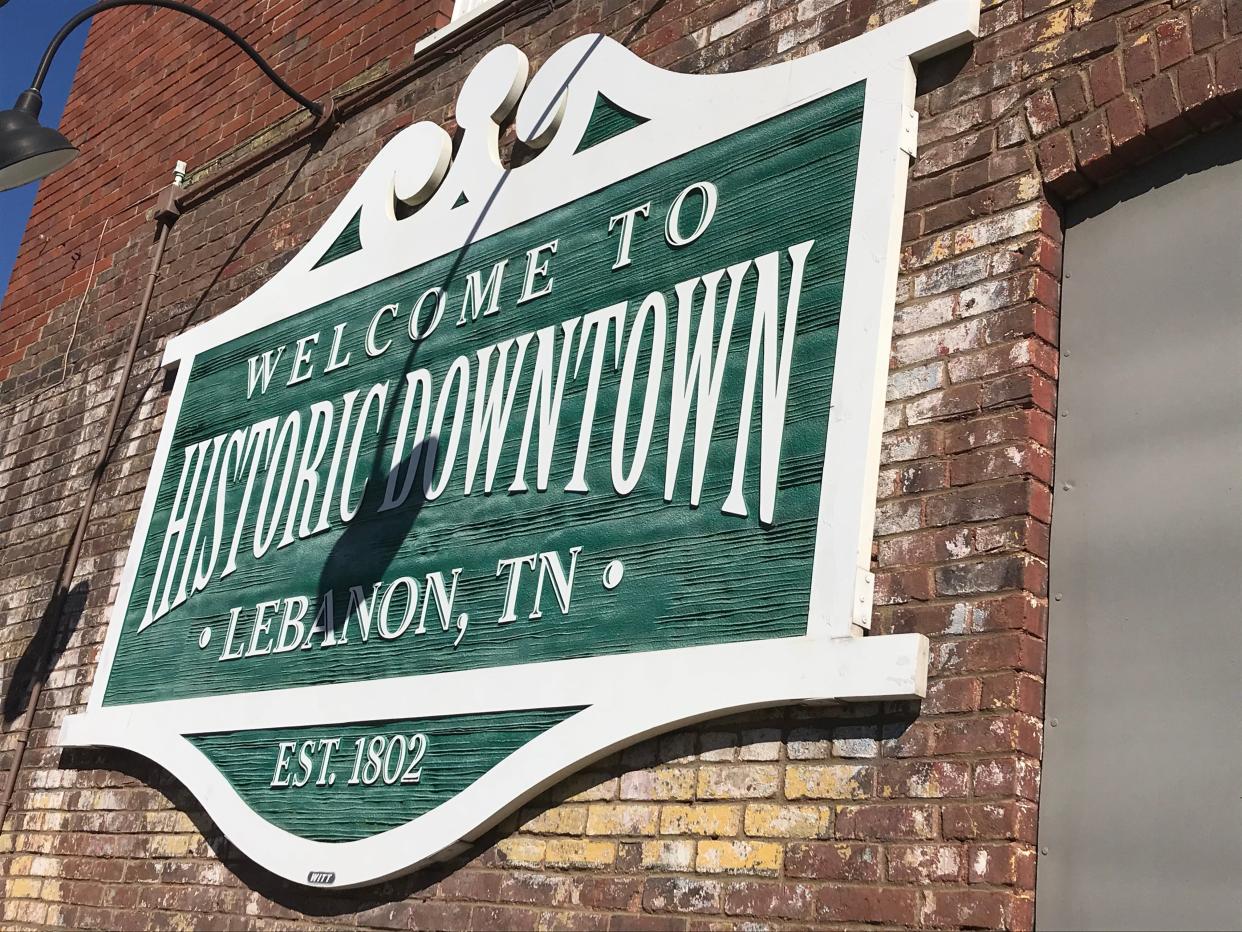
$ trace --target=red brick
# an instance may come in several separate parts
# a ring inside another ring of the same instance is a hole
[[[1125,77],[1128,86],[1135,87],[1155,76],[1158,70],[1156,44],[1153,34],[1146,33],[1130,41],[1125,47],[1123,53]]]
[[[1029,889],[1034,886],[1036,860],[1034,847],[1025,845],[1008,843],[972,845],[968,848],[967,862],[969,866],[969,882],[973,884],[985,884],[997,886],[1016,886]]]
[[[1039,162],[1045,182],[1057,192],[1067,196],[1080,192],[1086,189],[1076,171],[1077,166],[1071,137],[1068,131],[1063,130],[1053,133],[1039,142],[1037,149]]]
[[[966,874],[965,849],[959,845],[928,844],[924,845],[890,845],[887,850],[888,880],[897,883],[911,883],[923,885],[961,882]]]
[[[1011,894],[997,891],[969,890],[965,891],[947,890],[936,890],[927,899],[922,915],[924,927],[951,929],[963,928],[996,929],[1009,927],[1007,917],[1013,898]]]
[[[959,798],[969,795],[970,779],[970,767],[968,763],[956,761],[889,761],[882,764],[877,773],[877,795],[884,798]]]
[[[981,683],[976,677],[952,677],[945,679],[940,679],[929,684],[927,695],[921,704],[923,713],[930,715],[976,711],[979,707],[981,692]]]
[[[646,882],[642,900],[645,910],[656,912],[685,912],[714,913],[720,910],[722,899],[722,888],[720,882],[713,880],[701,880],[690,877],[654,878]]]
[[[1123,92],[1125,85],[1119,55],[1108,55],[1093,62],[1088,66],[1087,73],[1093,101],[1096,106],[1102,106]]]
[[[965,804],[946,804],[942,810],[944,838],[970,840],[1012,840],[1034,843],[1036,830],[1036,807],[1031,803],[1016,801],[999,801]]]
[[[1155,142],[1146,136],[1146,125],[1141,106],[1132,95],[1127,94],[1110,102],[1106,110],[1107,120],[1112,143],[1118,154],[1132,161],[1141,161],[1149,157],[1156,149]]]
[[[836,826],[838,836],[847,839],[873,840],[908,839],[923,839],[935,837],[936,813],[934,807],[891,803],[887,804],[867,804],[841,807],[838,811]]]
[[[1060,118],[1056,100],[1051,90],[1043,89],[1036,92],[1026,101],[1025,108],[1027,119],[1033,136],[1038,138],[1057,128],[1060,124]]]
[[[1036,716],[1042,715],[1042,684],[1032,677],[1013,674],[1000,674],[993,676],[984,677],[982,681],[982,692],[980,708],[993,710],[1010,709]]]
[[[728,915],[751,916],[761,918],[804,920],[812,916],[815,905],[813,888],[807,885],[795,883],[743,882],[733,883],[725,889],[724,912]]]
[[[855,883],[878,882],[882,877],[882,866],[883,858],[881,848],[873,844],[860,844],[820,842],[787,844],[785,856],[785,869],[788,876]]]
[[[1166,70],[1189,57],[1192,53],[1190,29],[1182,19],[1169,19],[1156,24],[1155,29],[1158,62],[1160,70]]]
[[[1219,92],[1212,73],[1210,56],[1205,54],[1184,61],[1176,70],[1176,80],[1178,91],[1188,119],[1199,131],[1207,131],[1228,121],[1230,116],[1227,110],[1217,99]]]
[[[1225,33],[1225,22],[1221,0],[1198,0],[1191,7],[1191,31],[1192,47],[1195,52],[1200,52],[1221,42]]]
[[[1152,134],[1164,145],[1170,145],[1184,138],[1190,132],[1190,128],[1183,116],[1172,78],[1167,74],[1160,74],[1143,86],[1140,91],[1140,97],[1146,122]]]
[[[1054,85],[1054,91],[1060,122],[1063,125],[1074,122],[1084,115],[1090,107],[1082,77],[1078,74],[1073,74]]]
[[[820,891],[816,903],[816,915],[819,920],[827,922],[860,922],[912,926],[918,924],[919,910],[919,897],[917,891],[906,888],[896,888],[865,886],[853,887],[827,883]]]

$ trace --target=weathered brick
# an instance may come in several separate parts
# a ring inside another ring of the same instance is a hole
[[[770,765],[705,766],[698,771],[697,796],[701,799],[727,799],[766,798],[775,794],[779,777],[778,767]]]
[[[581,839],[549,838],[546,843],[544,858],[545,863],[551,866],[597,868],[609,866],[615,861],[617,848],[615,842]]]
[[[715,873],[773,875],[779,871],[783,856],[782,845],[773,842],[724,840],[701,840],[698,845],[695,869],[701,873]]]
[[[744,830],[748,836],[771,838],[825,838],[830,833],[832,812],[830,807],[822,806],[779,804],[751,804],[746,807],[744,818]]]
[[[811,842],[790,844],[786,847],[785,870],[788,876],[857,883],[878,882],[882,877],[882,849],[875,844]]]
[[[716,804],[686,805],[668,805],[663,806],[660,817],[660,834],[675,835],[685,834],[711,836],[729,836],[736,835],[741,827],[742,815],[742,807],[738,805]]]
[[[643,841],[641,849],[641,864],[642,868],[675,871],[692,871],[695,854],[695,842],[691,840],[659,840],[657,841]]]
[[[816,917],[825,922],[861,922],[895,926],[916,926],[919,920],[919,896],[917,891],[906,888],[866,886],[846,886],[830,882],[822,887],[817,897],[816,906]]]
[[[969,847],[966,860],[969,866],[969,882],[1001,886],[1033,887],[1034,883],[1036,860],[1034,848],[1029,846],[1007,843],[974,845]]]
[[[725,888],[724,912],[729,915],[782,919],[807,919],[814,913],[814,894],[812,886],[795,883],[779,883],[755,881],[740,881],[732,883]]]
[[[939,844],[920,845],[890,845],[887,850],[887,874],[890,881],[898,883],[932,884],[962,882],[965,872],[964,849],[959,846]]]
[[[945,838],[969,840],[1012,840],[1033,843],[1035,838],[1035,808],[1031,803],[1016,801],[945,805],[942,811],[943,829]]]
[[[886,761],[879,767],[877,778],[877,795],[886,798],[925,798],[964,797],[968,795],[970,786],[970,766],[967,762],[949,761]]]
[[[925,839],[934,837],[936,830],[936,814],[934,809],[928,806],[893,803],[844,806],[837,811],[836,832],[838,837],[848,839],[875,840]]]
[[[658,825],[658,807],[654,805],[628,804],[597,804],[589,807],[585,830],[588,835],[655,835]]]
[[[686,877],[652,878],[647,881],[643,895],[644,909],[657,912],[663,911],[709,913],[719,912],[721,907],[722,889],[719,882]]]
[[[1007,912],[1012,899],[1011,895],[1003,892],[976,890],[936,890],[927,894],[921,913],[921,921],[928,928],[1001,928],[1007,926]]]
[[[874,771],[873,767],[842,764],[791,764],[786,768],[785,783],[785,795],[791,799],[860,799],[872,795],[874,788]]]

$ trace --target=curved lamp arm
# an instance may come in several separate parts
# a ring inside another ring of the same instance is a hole
[[[48,71],[52,60],[63,42],[76,27],[97,13],[122,6],[151,6],[169,9],[191,16],[210,26],[228,38],[243,51],[263,72],[274,83],[287,95],[318,119],[323,115],[323,106],[298,92],[274,71],[253,47],[234,30],[216,18],[189,5],[175,0],[103,0],[83,9],[63,25],[50,42],[39,64],[30,89],[39,93]]]
[[[169,9],[192,17],[210,26],[229,39],[247,55],[278,88],[311,114],[317,128],[332,124],[331,101],[327,107],[302,95],[277,74],[255,49],[228,25],[188,4],[171,0],[103,0],[85,8],[74,16],[56,33],[43,55],[30,88],[21,93],[12,109],[0,111],[0,191],[35,181],[68,164],[77,154],[77,148],[58,131],[40,124],[38,118],[42,103],[41,87],[54,57],[68,35],[83,22],[97,13],[122,6],[150,6]],[[0,0],[1,7],[8,1]]]

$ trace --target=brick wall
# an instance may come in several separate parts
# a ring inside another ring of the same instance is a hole
[[[1232,116],[1242,104],[1242,3],[1012,0],[985,3],[982,37],[968,50],[925,65],[920,76],[920,154],[911,170],[876,527],[877,631],[920,631],[932,638],[931,686],[924,702],[785,709],[712,722],[631,748],[554,788],[454,862],[384,885],[333,896],[293,887],[262,873],[223,841],[183,789],[138,758],[117,752],[60,752],[53,730],[65,713],[84,704],[167,397],[155,360],[166,336],[223,311],[260,284],[303,242],[386,139],[414,118],[449,122],[455,93],[480,54],[507,40],[539,61],[573,34],[603,30],[654,63],[682,71],[736,70],[818,50],[909,11],[912,3],[869,0],[640,0],[514,2],[488,31],[480,29],[346,122],[321,148],[295,148],[196,205],[176,226],[125,409],[124,434],[109,465],[11,817],[0,835],[3,924],[139,928],[198,925],[264,927],[728,929],[876,924],[918,928],[1029,927],[1032,922],[1056,379],[1061,233],[1057,204]],[[293,109],[222,42],[164,12],[106,13],[92,30],[63,126],[84,148],[79,166],[44,183],[0,320],[0,608],[5,723],[20,713],[41,615],[67,539],[152,247],[147,201],[177,157],[216,173],[258,136],[289,133]],[[237,26],[297,84],[319,97],[409,64],[414,41],[450,12],[444,2],[358,4],[231,0],[206,6]]]

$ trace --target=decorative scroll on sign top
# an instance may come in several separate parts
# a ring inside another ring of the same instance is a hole
[[[662,730],[730,711],[801,701],[919,697],[925,690],[927,641],[919,635],[862,636],[871,612],[870,540],[904,187],[915,134],[913,62],[970,40],[979,14],[973,0],[940,1],[829,51],[745,74],[689,77],[652,68],[609,39],[586,35],[558,50],[531,80],[525,55],[509,45],[488,53],[460,89],[458,153],[443,128],[423,122],[401,132],[373,159],[322,229],[275,277],[228,313],[169,342],[164,361],[180,365],[88,710],[65,721],[62,743],[131,748],[181,779],[229,839],[261,865],[298,883],[350,887],[390,876],[454,851],[583,763]],[[516,109],[516,133],[534,157],[508,170],[498,156],[499,125]]]

